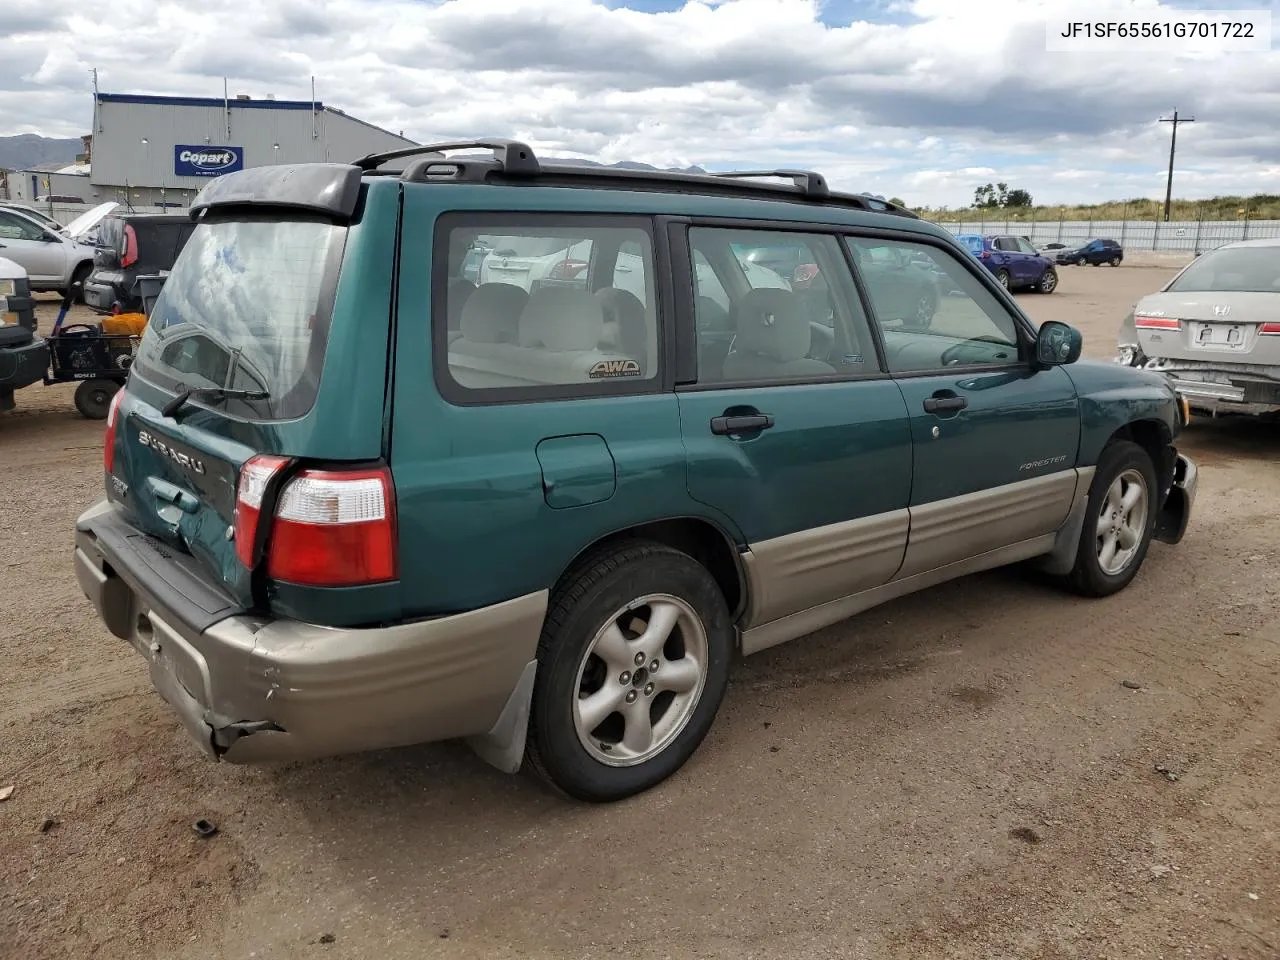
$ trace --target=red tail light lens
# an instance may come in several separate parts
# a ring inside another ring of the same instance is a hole
[[[1181,326],[1181,320],[1174,318],[1136,315],[1134,319],[1135,327],[1141,329],[1172,330],[1179,330]]]
[[[980,254],[980,258],[984,260],[990,258],[990,251],[983,249]]]
[[[267,561],[268,576],[275,580],[311,586],[332,587],[366,585],[394,580],[398,575],[397,531],[394,490],[391,475],[387,468],[356,471],[304,470],[290,480],[280,493],[272,525]]]
[[[1259,328],[1259,334],[1266,336],[1280,336],[1280,322],[1263,322]]]
[[[234,528],[237,558],[248,568],[253,568],[255,561],[255,547],[263,497],[269,481],[290,462],[287,458],[263,455],[252,458],[242,466],[238,484]]]
[[[550,278],[556,280],[570,280],[578,278],[588,267],[588,262],[572,259],[566,259],[555,264],[550,273]]]
[[[116,440],[118,409],[123,398],[124,390],[120,388],[113,396],[109,406],[105,430],[103,455],[105,472],[109,474],[113,472]]]
[[[136,234],[133,226],[126,224],[124,228],[124,249],[121,256],[121,266],[126,269],[138,261],[138,246]]]

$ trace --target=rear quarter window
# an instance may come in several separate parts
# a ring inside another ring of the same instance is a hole
[[[658,388],[660,376],[658,300],[655,285],[655,251],[649,220],[560,214],[503,216],[456,214],[441,218],[436,230],[434,335],[438,385],[444,398],[457,403],[513,402],[647,392]],[[474,250],[486,251],[477,265],[471,265]]]

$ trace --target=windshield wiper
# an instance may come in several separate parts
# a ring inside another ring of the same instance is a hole
[[[171,399],[162,409],[162,415],[166,417],[172,417],[191,399],[225,400],[229,399],[250,400],[258,400],[269,399],[270,395],[266,390],[260,391],[240,390],[221,387],[208,387],[206,388],[188,388],[184,389]]]

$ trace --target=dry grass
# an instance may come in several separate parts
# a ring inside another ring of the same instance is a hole
[[[1155,220],[1163,218],[1163,201],[1140,198],[1093,205],[1039,206],[1020,208],[978,210],[974,208],[918,208],[915,212],[930,220],[947,221],[986,219],[995,222],[1007,219],[1023,221],[1086,221]],[[1226,196],[1202,200],[1174,200],[1171,206],[1171,220],[1182,221],[1208,220],[1213,221],[1242,219],[1261,220],[1280,219],[1280,196],[1260,194],[1248,197]]]

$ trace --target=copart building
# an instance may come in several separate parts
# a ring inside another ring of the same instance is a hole
[[[89,174],[85,202],[117,201],[132,207],[168,206],[185,207],[211,178],[242,169],[281,163],[321,161],[348,162],[372,152],[416,145],[413,141],[317,101],[289,101],[245,96],[211,98],[95,93],[93,131],[88,143]]]

